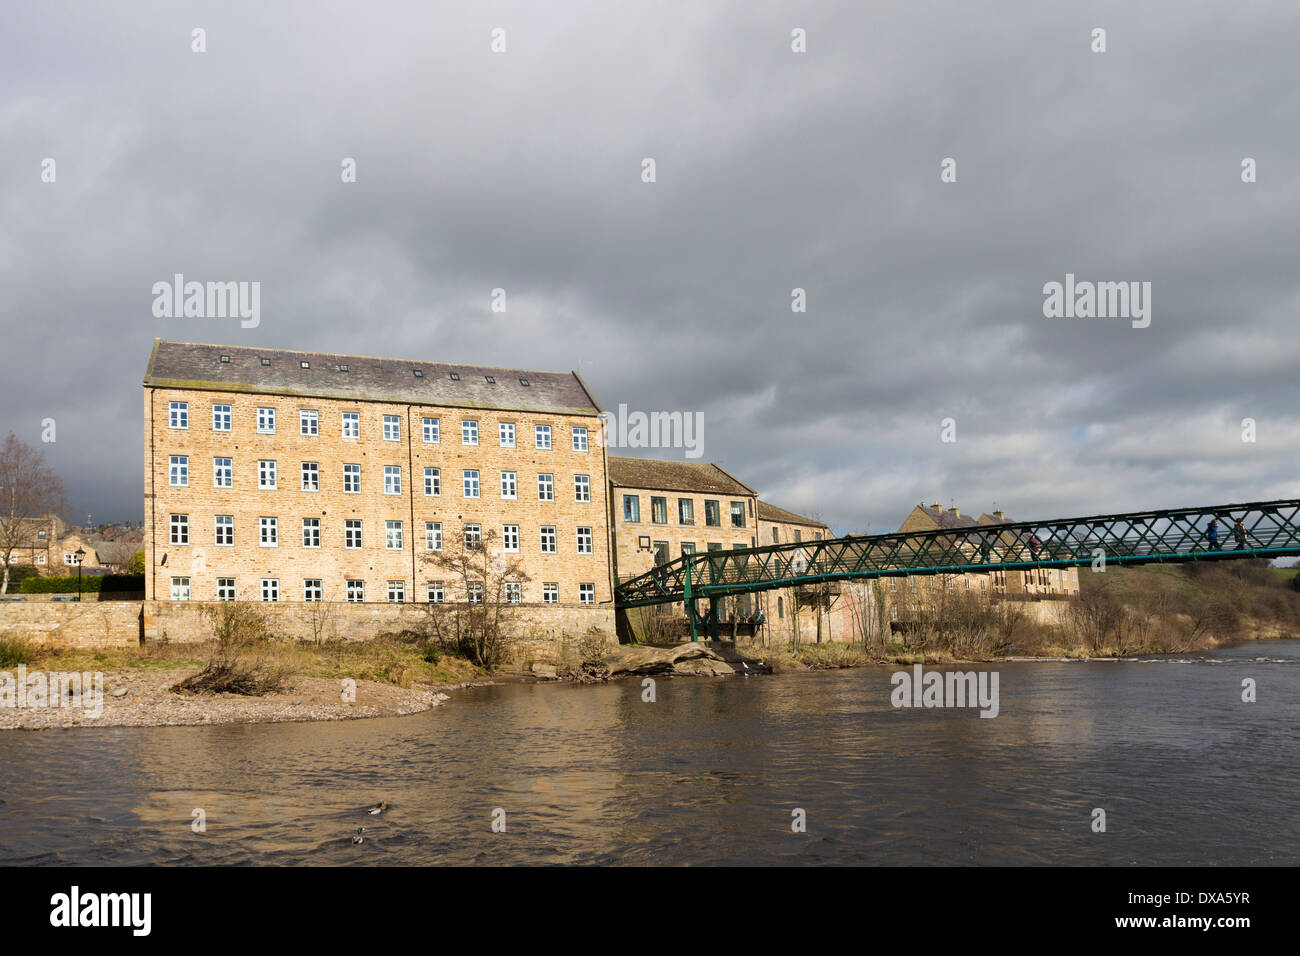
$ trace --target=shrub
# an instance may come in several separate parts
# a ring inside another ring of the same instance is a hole
[[[197,693],[229,693],[258,696],[279,691],[285,683],[288,671],[260,656],[271,640],[267,619],[255,605],[238,602],[223,602],[203,609],[211,627],[214,641],[211,657],[202,671],[183,680],[173,687],[174,691]]]
[[[111,575],[95,576],[83,575],[80,584],[81,594],[142,592],[146,589],[144,575]],[[78,578],[74,575],[53,577],[30,577],[23,580],[21,586],[21,593],[30,594],[61,594],[78,592]]]
[[[6,633],[0,635],[0,668],[9,668],[19,665],[32,663],[35,657],[35,648],[28,639]]]

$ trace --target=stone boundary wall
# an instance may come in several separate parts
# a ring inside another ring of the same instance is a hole
[[[21,636],[41,645],[87,647],[132,647],[146,641],[196,642],[208,639],[209,629],[202,614],[207,604],[197,602],[105,601],[97,602],[0,602],[0,635]],[[415,604],[354,604],[330,601],[317,608],[308,603],[258,603],[269,618],[273,632],[282,637],[308,641],[314,636],[313,611],[323,610],[323,638],[365,642],[382,634],[418,628],[425,619],[423,606]],[[517,660],[553,663],[576,663],[578,643],[591,636],[616,645],[613,606],[524,606],[513,612],[520,639],[514,655]]]
[[[0,635],[25,637],[39,645],[90,648],[116,647],[120,648],[138,646],[141,640],[141,601],[41,602],[0,602]]]

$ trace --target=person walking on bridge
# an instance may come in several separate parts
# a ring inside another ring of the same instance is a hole
[[[1213,551],[1219,550],[1219,535],[1217,518],[1212,517],[1208,523],[1206,531],[1208,546],[1208,550]]]
[[[1247,549],[1247,538],[1245,529],[1241,517],[1236,517],[1232,530],[1238,550],[1243,550]]]

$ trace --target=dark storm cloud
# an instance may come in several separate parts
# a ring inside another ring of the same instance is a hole
[[[59,422],[59,442],[45,447],[80,510],[105,518],[140,516],[140,379],[153,336],[580,371],[605,406],[704,412],[704,453],[783,506],[819,515],[841,530],[890,530],[920,498],[1029,517],[1300,494],[1293,461],[1300,439],[1294,377],[1300,351],[1295,253],[1300,207],[1300,70],[1293,48],[1300,15],[1293,5],[1067,4],[551,4],[44,5],[11,11],[0,44],[0,276],[4,283],[4,425],[36,444],[42,418]],[[261,281],[262,324],[153,318],[151,285],[178,271],[191,278]],[[1042,285],[1071,273],[1082,279],[1151,281],[1153,321],[1044,319]],[[790,29],[808,29],[808,54],[790,53]],[[1259,160],[1259,183],[1240,182],[1242,157]],[[43,157],[58,160],[58,184],[39,183]],[[1107,28],[1108,53],[1089,52],[1090,30]],[[959,181],[940,184],[939,162],[955,156]],[[506,28],[508,53],[490,53],[489,30]],[[339,183],[342,158],[358,160],[358,183]],[[190,53],[191,28],[207,29],[208,53]],[[807,289],[808,313],[790,313],[792,288]],[[489,293],[506,288],[508,313],[489,312]],[[639,181],[642,158],[657,160],[658,183]],[[1245,417],[1258,420],[1258,443],[1240,442]],[[940,443],[940,421],[955,419],[958,442]]]

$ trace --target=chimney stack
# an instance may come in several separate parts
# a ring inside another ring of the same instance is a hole
[[[960,511],[955,505],[949,509],[950,513],[955,516],[960,517]]]

